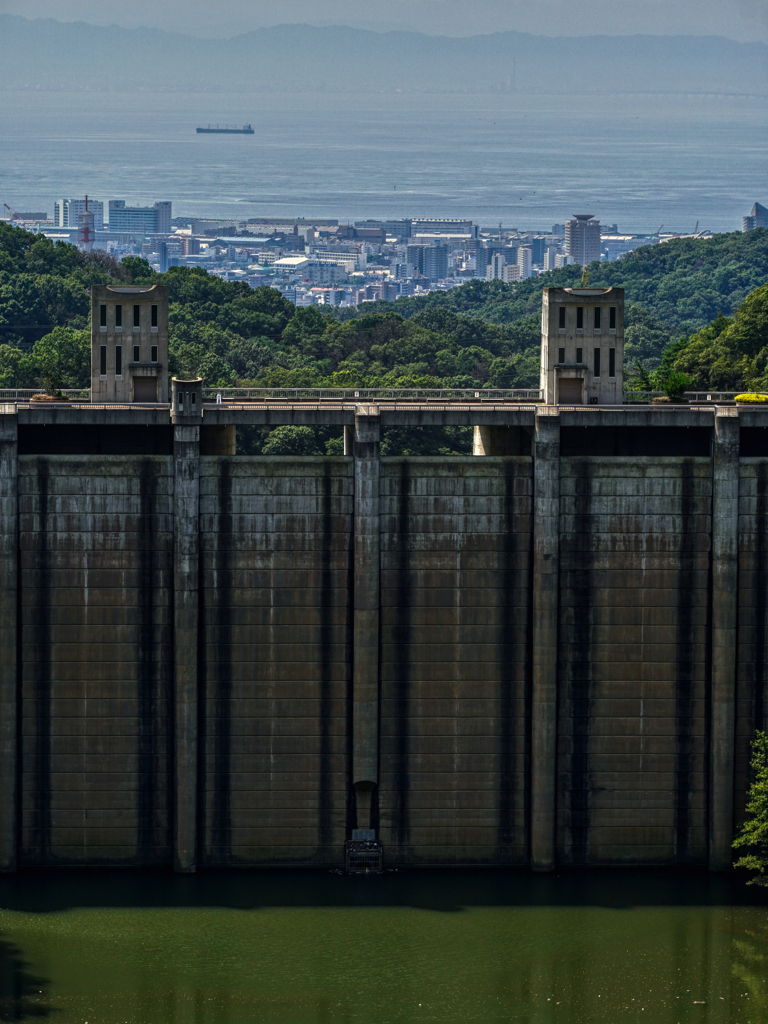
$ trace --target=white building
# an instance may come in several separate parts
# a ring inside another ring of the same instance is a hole
[[[64,228],[77,228],[79,223],[79,215],[85,213],[86,203],[86,198],[78,199],[57,199],[54,204],[54,221],[55,227]],[[87,199],[88,207],[88,212],[93,214],[93,228],[98,231],[103,230],[104,225],[103,214],[103,201]]]
[[[572,257],[574,262],[583,265],[600,260],[601,252],[601,233],[600,222],[594,219],[593,215],[576,215],[566,223],[565,240],[565,251],[568,256]]]
[[[533,252],[531,248],[522,247],[518,249],[517,258],[517,265],[520,271],[520,279],[526,279],[532,276],[533,271],[532,266],[532,262]]]
[[[616,260],[625,254],[645,245],[649,244],[649,239],[630,235],[612,235],[608,236],[603,236],[601,242],[602,251],[606,259],[610,261]]]
[[[127,207],[124,200],[109,200],[109,227],[111,232],[139,235],[154,234],[171,234],[172,203],[168,201],[156,202],[153,207]]]
[[[273,267],[279,273],[290,275],[300,275],[303,280],[309,280],[316,284],[328,285],[345,282],[348,277],[346,268],[335,263],[327,263],[301,256],[284,257],[274,262]]]
[[[506,261],[503,253],[494,252],[491,257],[490,261],[486,268],[486,281],[497,280],[502,280],[504,276],[503,272],[505,268]]]

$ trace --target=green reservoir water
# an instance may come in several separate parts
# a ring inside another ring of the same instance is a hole
[[[244,872],[179,878],[168,875],[85,873],[27,875],[0,878],[0,1020],[47,1018],[54,1024],[279,1024],[425,1022],[592,1022],[638,1021],[647,1024],[694,1022],[768,1022],[768,908],[760,894],[736,881],[699,874],[608,872],[539,877],[523,873],[413,873],[357,878],[321,874]]]

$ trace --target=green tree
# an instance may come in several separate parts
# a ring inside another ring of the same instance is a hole
[[[764,285],[750,294],[730,318],[719,313],[711,324],[699,331],[676,352],[670,353],[671,369],[687,373],[692,379],[694,388],[718,390],[764,390],[768,385],[768,285]]]
[[[323,453],[320,447],[315,433],[311,427],[285,425],[272,430],[262,448],[262,455],[319,455]]]
[[[133,283],[153,283],[157,276],[146,258],[135,256],[126,256],[121,259],[121,264],[129,276],[129,280]]]
[[[768,886],[768,877],[765,872],[768,867],[768,737],[765,732],[758,730],[752,743],[752,756],[751,761],[752,779],[748,793],[746,810],[749,817],[742,825],[733,841],[733,848],[750,848],[752,852],[740,857],[735,866],[758,873],[747,883],[762,886]]]
[[[86,330],[74,331],[58,325],[52,332],[35,343],[32,352],[32,359],[39,380],[52,388],[77,388],[88,387],[90,382],[91,343],[90,332]]]
[[[663,385],[663,390],[667,397],[673,400],[682,398],[686,390],[690,389],[691,381],[689,376],[681,372],[673,371],[667,375]]]

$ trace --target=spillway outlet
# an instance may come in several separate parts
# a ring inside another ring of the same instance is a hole
[[[381,874],[383,870],[383,845],[375,839],[375,831],[371,829],[355,829],[352,833],[353,838],[345,843],[345,853],[346,871],[347,875],[370,874]]]

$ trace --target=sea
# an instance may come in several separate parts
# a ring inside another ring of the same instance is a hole
[[[609,82],[595,95],[494,94],[376,94],[350,84],[349,94],[212,92],[142,91],[137,67],[132,91],[108,91],[98,82],[80,92],[12,91],[0,92],[0,202],[20,212],[45,211],[52,217],[54,199],[88,194],[100,200],[123,199],[130,205],[172,199],[174,216],[244,219],[266,216],[353,219],[417,217],[471,219],[482,226],[546,231],[576,213],[589,213],[624,233],[736,231],[756,200],[768,205],[768,105],[758,97],[623,95]],[[197,125],[239,125],[252,123],[255,135],[197,135]],[[201,67],[202,80],[214,72]]]

